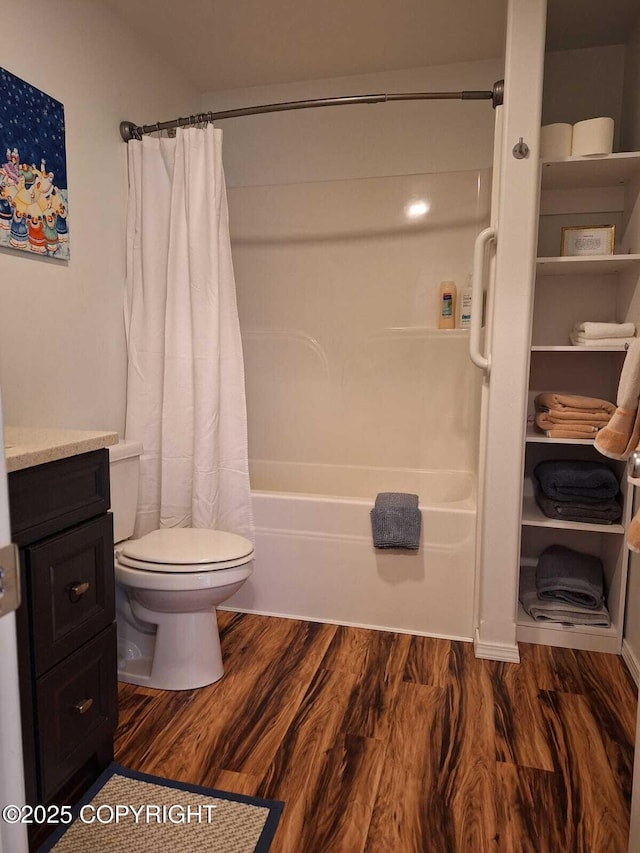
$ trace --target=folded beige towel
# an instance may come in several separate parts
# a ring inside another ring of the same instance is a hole
[[[586,437],[594,438],[598,430],[606,424],[596,424],[585,421],[577,421],[555,422],[550,420],[546,413],[538,412],[535,417],[535,424],[540,430],[545,431],[560,429],[567,431],[571,431],[582,434]]]
[[[625,338],[635,336],[636,332],[635,324],[631,322],[622,323],[608,322],[590,322],[574,323],[573,332],[585,338]]]
[[[611,417],[609,413],[604,412],[590,413],[583,411],[576,411],[572,410],[562,411],[539,409],[536,414],[536,421],[545,429],[555,425],[582,424],[600,428],[608,423]]]
[[[605,412],[612,416],[616,409],[615,404],[603,399],[584,396],[549,392],[544,392],[537,395],[534,400],[535,409],[547,409],[551,411],[584,411],[588,413]]]
[[[625,337],[589,338],[582,335],[571,332],[569,337],[572,345],[577,346],[589,346],[593,347],[616,346],[622,346],[629,345],[637,338],[633,337]]]

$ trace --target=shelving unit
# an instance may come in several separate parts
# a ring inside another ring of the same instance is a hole
[[[531,352],[570,352],[574,353],[581,352],[625,352],[627,347],[625,345],[611,346],[592,346],[562,345],[532,345]]]
[[[544,549],[555,542],[600,557],[604,567],[607,604],[611,617],[610,629],[533,621],[520,605],[517,620],[517,638],[521,641],[615,653],[621,650],[628,561],[624,532],[631,516],[631,493],[625,474],[625,463],[608,460],[599,454],[592,439],[551,439],[534,427],[533,400],[537,393],[549,391],[598,397],[615,402],[626,346],[571,346],[568,335],[574,323],[591,320],[640,323],[640,152],[626,152],[593,158],[570,158],[541,164],[541,218],[539,256],[537,260],[529,382],[531,404],[525,434],[525,481],[523,491],[521,565],[534,565]],[[532,477],[535,466],[545,459],[577,459],[606,462],[615,472],[621,487],[623,514],[620,523],[609,524],[563,521],[545,516],[534,499]],[[559,224],[575,224],[585,212],[585,194],[587,188],[591,215],[603,210],[602,223],[615,219],[617,236],[616,254],[608,256],[558,257],[553,254],[559,244]],[[612,212],[611,197],[619,199],[619,210]]]

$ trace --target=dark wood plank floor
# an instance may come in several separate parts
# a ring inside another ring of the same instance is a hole
[[[131,768],[183,781],[285,801],[285,808],[272,848],[273,853],[441,853],[626,853],[637,693],[622,661],[615,656],[521,644],[521,665],[476,660],[470,644],[284,619],[220,612],[219,621],[226,675],[218,684],[195,691],[168,692],[120,684],[120,722],[116,740],[116,760]]]

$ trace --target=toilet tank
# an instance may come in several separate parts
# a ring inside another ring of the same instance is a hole
[[[113,513],[114,531],[114,543],[120,542],[131,537],[133,533],[137,508],[139,469],[139,461],[143,448],[141,442],[131,441],[122,441],[117,444],[108,447],[109,453],[111,508]]]

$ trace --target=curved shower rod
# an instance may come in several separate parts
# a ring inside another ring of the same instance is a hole
[[[429,92],[377,94],[349,96],[278,103],[214,112],[201,113],[168,121],[147,125],[138,126],[129,121],[120,122],[120,133],[124,143],[134,139],[140,139],[143,135],[159,131],[212,122],[222,119],[284,111],[334,106],[395,101],[422,100],[491,100],[494,108],[503,104],[504,80],[495,82],[491,90],[476,90],[452,92]]]

